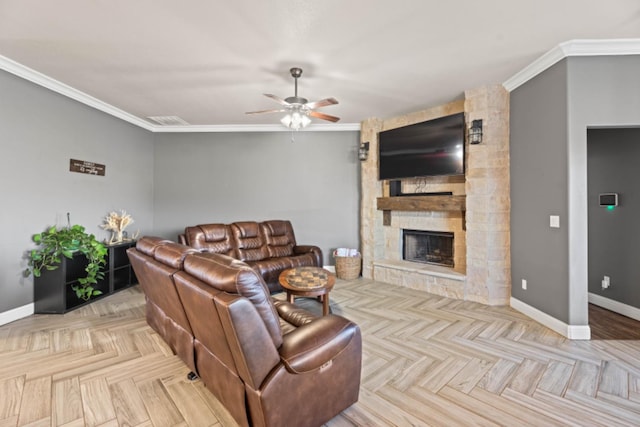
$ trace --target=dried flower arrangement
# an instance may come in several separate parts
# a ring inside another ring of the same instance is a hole
[[[134,221],[130,214],[127,214],[125,210],[121,210],[120,212],[112,211],[103,219],[104,223],[99,227],[112,232],[111,237],[107,243],[110,244],[115,244],[130,240],[135,240],[138,233],[131,239],[126,239],[123,237],[123,233],[126,227],[133,223]]]

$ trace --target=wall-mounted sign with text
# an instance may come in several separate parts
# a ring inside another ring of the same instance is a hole
[[[70,171],[75,172],[93,175],[101,176],[105,176],[106,165],[105,165],[87,161],[72,159],[70,159]]]

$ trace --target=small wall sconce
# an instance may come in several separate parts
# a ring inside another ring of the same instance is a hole
[[[358,156],[360,161],[364,161],[367,160],[368,156],[369,148],[369,142],[363,142],[362,144],[361,142],[358,152]]]
[[[484,120],[478,119],[480,120],[473,120],[470,128],[468,134],[468,140],[470,144],[478,144],[482,142],[483,132],[482,124]]]

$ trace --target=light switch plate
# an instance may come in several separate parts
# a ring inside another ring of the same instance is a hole
[[[557,215],[550,215],[550,227],[553,228],[558,228],[560,227],[559,216]]]

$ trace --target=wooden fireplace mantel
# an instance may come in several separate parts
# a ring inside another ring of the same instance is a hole
[[[409,196],[387,197],[381,197],[377,198],[377,210],[390,211],[447,211],[462,212],[466,211],[466,195],[427,195],[425,196]]]

